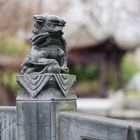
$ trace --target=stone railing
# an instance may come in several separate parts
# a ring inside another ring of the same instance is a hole
[[[0,110],[0,140],[17,140],[17,128],[16,113],[16,107],[4,106],[2,107],[1,105]]]
[[[58,130],[59,136],[58,140],[139,140],[140,138],[140,123],[137,123],[126,121],[104,117],[86,114],[75,112],[62,112],[58,114]],[[0,107],[0,140],[17,140],[17,130],[16,107]]]
[[[114,119],[104,117],[85,114],[75,112],[71,113],[60,113],[59,117],[60,139],[61,140],[140,140],[140,124],[139,124],[132,122]]]

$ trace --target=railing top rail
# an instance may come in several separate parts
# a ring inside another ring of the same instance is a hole
[[[90,122],[95,122],[104,123],[117,126],[117,125],[122,126],[126,126],[124,127],[129,126],[134,126],[136,128],[140,129],[140,123],[132,121],[118,119],[106,117],[97,115],[90,114],[77,112],[62,112],[59,114],[60,118],[60,119],[67,118],[75,119],[80,120],[84,120]]]
[[[3,112],[10,111],[16,111],[16,106],[0,106],[0,111],[5,111]]]
[[[63,140],[106,140],[124,140],[128,139],[133,140],[139,140],[140,138],[140,123],[138,123],[131,121],[127,121],[123,120],[115,119],[99,116],[89,114],[85,114],[76,112],[67,112],[69,113],[62,112],[64,113],[60,113],[59,117],[60,133],[60,139]]]

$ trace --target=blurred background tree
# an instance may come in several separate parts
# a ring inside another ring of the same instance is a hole
[[[25,1],[15,0],[0,0],[0,22],[1,20],[0,29],[0,78],[0,96],[1,100],[0,105],[15,105],[15,99],[18,88],[16,81],[16,75],[19,71],[20,70],[20,66],[25,56],[29,50],[30,49],[29,45],[28,36],[28,30],[30,33],[32,24],[32,19],[34,14],[39,14],[41,11],[41,5],[42,1],[40,0],[35,0],[34,2],[26,0]],[[24,33],[26,32],[27,34]]]
[[[33,25],[33,15],[37,14],[55,14],[63,17],[68,22],[64,32],[68,45],[68,62],[70,69],[70,73],[77,75],[77,79],[76,92],[79,97],[107,97],[110,89],[116,90],[123,89],[131,79],[139,70],[139,63],[134,63],[134,56],[136,57],[140,54],[134,55],[134,53],[140,45],[140,37],[139,22],[140,24],[139,16],[140,4],[138,0],[120,0],[116,1],[108,0],[70,0],[50,0],[33,0],[35,1],[27,0],[22,1],[20,0],[0,0],[0,22],[1,20],[0,29],[0,78],[0,105],[15,105],[15,99],[18,88],[15,76],[20,70],[20,66],[24,58],[27,54],[30,48],[29,37],[30,37]]]

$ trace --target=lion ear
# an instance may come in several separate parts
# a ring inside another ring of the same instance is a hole
[[[41,24],[45,23],[45,18],[43,16],[37,15],[32,16],[34,17],[35,22],[39,23],[37,24]]]

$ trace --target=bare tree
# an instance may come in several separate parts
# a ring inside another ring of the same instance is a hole
[[[3,36],[14,34],[20,29],[22,29],[26,31],[30,29],[32,24],[32,20],[31,19],[34,14],[39,14],[41,13],[42,5],[42,0],[34,0],[34,2],[33,2],[30,0],[23,0],[25,1],[17,0],[0,0],[0,22],[1,20],[0,28],[0,38],[5,37]]]

